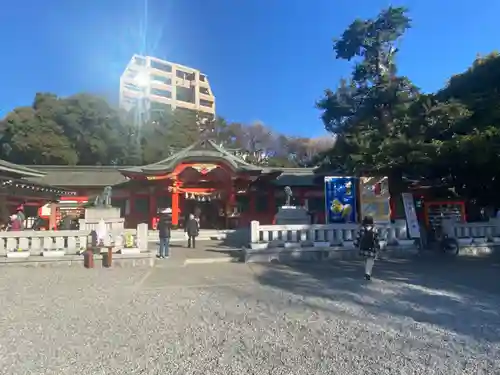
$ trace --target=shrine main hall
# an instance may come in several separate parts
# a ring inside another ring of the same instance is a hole
[[[202,229],[221,229],[241,227],[249,224],[254,219],[263,224],[271,224],[279,207],[285,203],[284,187],[289,186],[293,189],[294,204],[307,206],[313,223],[324,223],[324,175],[314,168],[280,168],[256,166],[247,162],[241,157],[221,147],[211,140],[202,140],[163,160],[152,164],[139,166],[29,166],[43,173],[42,177],[29,178],[34,182],[70,190],[77,193],[69,197],[62,196],[61,204],[83,204],[95,197],[107,186],[111,186],[113,190],[112,201],[113,206],[119,207],[128,227],[135,227],[138,223],[147,222],[153,230],[156,225],[159,211],[170,206],[172,210],[172,221],[175,226],[182,226],[189,214],[199,215]]]

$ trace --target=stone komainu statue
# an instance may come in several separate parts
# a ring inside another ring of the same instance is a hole
[[[112,187],[110,186],[106,186],[103,191],[100,195],[96,197],[94,204],[95,207],[111,207]]]
[[[287,185],[284,189],[285,194],[286,198],[286,201],[285,206],[290,206],[291,204],[291,200],[293,196],[293,194],[291,188],[288,186]]]

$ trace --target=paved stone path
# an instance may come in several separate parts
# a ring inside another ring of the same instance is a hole
[[[235,264],[197,265],[182,267],[168,267],[161,264],[153,269],[53,269],[3,268],[0,277],[0,375],[43,374],[212,374],[500,374],[500,266],[479,261],[471,262],[459,261],[451,262],[422,260],[414,262],[381,262],[376,265],[374,281],[370,283],[360,280],[361,270],[358,262],[339,262],[325,266],[304,265],[291,267]]]
[[[198,241],[195,249],[188,248],[186,243],[170,243],[170,259],[159,261],[165,264],[176,266],[187,264],[204,264],[209,263],[238,261],[241,257],[243,255],[241,249],[233,246],[226,246],[223,241],[204,240],[206,241]],[[149,245],[149,249],[156,252],[159,244],[150,242]]]

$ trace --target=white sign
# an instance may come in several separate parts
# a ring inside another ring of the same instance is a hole
[[[410,238],[421,238],[420,232],[420,228],[416,213],[416,210],[412,193],[402,193],[402,196],[405,213],[408,228],[409,232]]]

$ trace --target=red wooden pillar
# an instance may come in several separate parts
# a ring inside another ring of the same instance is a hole
[[[236,205],[236,195],[234,187],[231,187],[229,194],[229,202],[228,202],[231,208],[234,208]]]
[[[248,192],[249,196],[249,213],[252,219],[254,218],[257,211],[256,208],[256,192],[254,191],[250,191]]]
[[[267,213],[268,213],[271,219],[271,221],[274,225],[274,219],[276,212],[276,206],[275,208],[276,203],[275,190],[273,187],[270,187],[268,191],[267,203],[268,207]]]
[[[154,229],[154,222],[157,215],[157,197],[156,195],[157,193],[155,188],[150,188],[149,195],[149,216],[150,228]]]
[[[130,216],[134,216],[135,214],[135,194],[133,190],[129,192],[129,214]]]
[[[304,206],[305,202],[305,188],[300,188],[299,192],[298,193],[299,202],[299,206]]]
[[[171,190],[172,192],[172,225],[177,226],[179,225],[179,217],[180,213],[179,196],[178,181],[174,180],[174,182]]]
[[[57,228],[57,214],[58,204],[55,202],[51,202],[50,205],[50,209],[49,226],[49,230],[56,230]]]

